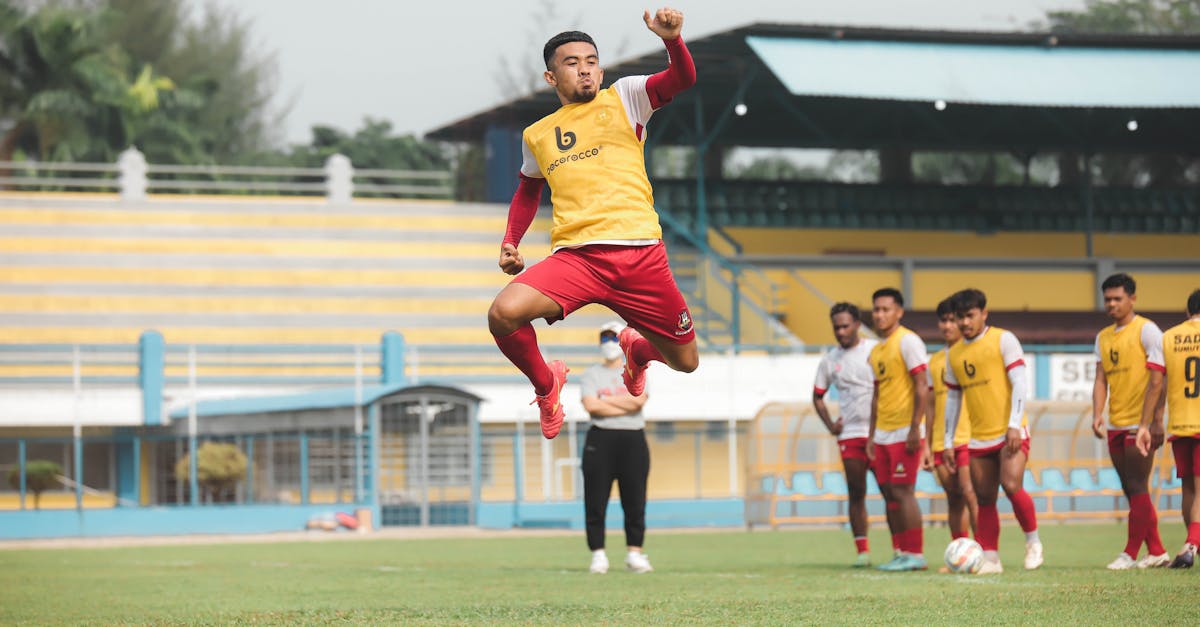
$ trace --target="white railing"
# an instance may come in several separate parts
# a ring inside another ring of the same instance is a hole
[[[324,195],[330,203],[349,202],[354,196],[384,196],[414,198],[450,199],[454,194],[454,176],[450,170],[424,171],[380,169],[355,170],[348,157],[338,154],[332,155],[321,168],[293,167],[149,164],[135,147],[122,152],[116,163],[57,163],[26,161],[0,161],[0,189],[32,190],[55,189],[73,191],[117,191],[124,201],[142,201],[149,192],[170,193],[202,192],[211,193],[256,193],[269,192],[284,195]]]

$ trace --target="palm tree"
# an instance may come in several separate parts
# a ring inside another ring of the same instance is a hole
[[[124,54],[118,47],[107,43],[103,32],[105,15],[52,5],[27,15],[5,2],[0,9],[0,101],[5,105],[0,114],[4,124],[0,138],[0,160],[10,160],[18,148],[43,160],[73,160],[91,152],[120,119],[113,107],[123,100],[128,89],[124,68]],[[107,123],[97,128],[96,122]]]

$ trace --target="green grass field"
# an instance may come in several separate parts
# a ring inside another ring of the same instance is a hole
[[[395,540],[163,546],[128,548],[0,550],[0,624],[327,624],[853,624],[1031,623],[1036,624],[1195,624],[1192,609],[1200,573],[1169,570],[1110,572],[1103,567],[1124,545],[1124,527],[1112,524],[1043,527],[1047,566],[1030,574],[1019,569],[1023,546],[1018,529],[1006,525],[1001,543],[1006,572],[997,576],[956,576],[932,572],[893,574],[847,568],[853,552],[847,531],[812,531],[672,533],[650,531],[646,546],[657,572],[638,576],[622,571],[622,537],[609,535],[611,570],[606,576],[587,574],[588,554],[582,536],[534,536],[522,534],[499,538]],[[927,554],[935,570],[948,537],[944,529],[926,529]],[[1182,524],[1163,522],[1164,537],[1173,553],[1182,540]],[[876,561],[884,561],[891,549],[886,535],[878,530],[871,537]]]

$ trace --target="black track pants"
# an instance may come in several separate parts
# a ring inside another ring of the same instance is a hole
[[[622,508],[624,512],[626,541],[627,546],[644,546],[646,491],[650,462],[649,450],[643,430],[608,430],[591,427],[587,433],[581,464],[584,481],[584,498],[587,542],[590,550],[594,551],[605,547],[605,518],[613,481],[617,481]]]

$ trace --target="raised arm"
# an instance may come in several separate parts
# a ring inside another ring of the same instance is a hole
[[[657,109],[668,103],[679,93],[695,84],[696,80],[696,69],[692,58],[680,35],[684,17],[681,12],[667,8],[657,10],[653,18],[648,10],[644,13],[644,19],[648,28],[662,39],[668,52],[670,62],[668,68],[649,77],[646,83],[646,89],[652,108]]]

